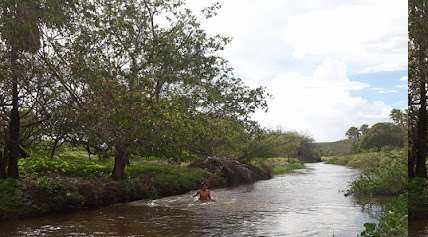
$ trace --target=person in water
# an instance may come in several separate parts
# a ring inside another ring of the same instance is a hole
[[[197,193],[192,196],[194,197],[199,196],[199,201],[216,201],[212,199],[211,196],[210,192],[208,188],[208,186],[205,182],[201,184],[201,188]]]

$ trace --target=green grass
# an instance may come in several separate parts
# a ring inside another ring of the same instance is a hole
[[[42,152],[31,151],[31,157],[19,160],[21,179],[17,180],[0,180],[0,219],[38,214],[67,209],[80,208],[89,205],[95,206],[145,198],[156,198],[161,196],[179,194],[198,188],[202,181],[208,181],[214,185],[222,185],[226,182],[223,177],[198,168],[192,168],[179,164],[169,164],[163,160],[149,159],[138,157],[131,158],[131,165],[126,168],[126,178],[117,182],[110,178],[113,160],[100,160],[94,155],[90,159],[84,151],[77,149],[67,149],[52,159]]]
[[[74,157],[67,156],[67,158],[59,158],[51,159],[41,156],[31,157],[32,158],[21,159],[19,162],[20,170],[23,175],[34,174],[45,175],[51,173],[56,173],[65,175],[69,176],[86,177],[104,177],[109,175],[112,169],[112,162],[104,162],[96,160],[89,160],[88,158]]]
[[[199,184],[203,181],[207,179],[210,174],[206,171],[198,168],[190,168],[177,165],[171,165],[162,163],[152,162],[146,162],[140,161],[134,163],[127,168],[127,173],[129,177],[133,178],[141,176],[149,176],[153,177],[154,184],[160,187],[170,186],[188,188],[194,188],[195,184]]]
[[[275,175],[283,174],[292,172],[297,169],[303,169],[304,167],[303,163],[296,159],[291,158],[277,157],[275,158],[259,158],[252,160],[252,164],[260,167],[265,166],[269,167],[272,169],[272,173]]]
[[[331,164],[344,165],[352,167],[352,168],[365,169],[370,167],[379,165],[382,160],[388,159],[389,156],[394,155],[394,156],[398,154],[399,153],[403,153],[400,151],[393,151],[389,152],[374,152],[360,153],[348,155],[332,156],[327,157],[323,157],[322,160],[326,161],[326,163]]]

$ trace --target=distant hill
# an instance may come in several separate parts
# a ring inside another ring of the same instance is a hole
[[[352,150],[352,142],[349,140],[339,140],[341,141],[331,142],[324,142],[314,143],[316,147],[317,150],[320,151],[321,156],[341,155],[350,154]]]

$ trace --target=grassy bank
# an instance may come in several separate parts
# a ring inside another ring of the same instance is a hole
[[[284,174],[292,172],[295,170],[304,168],[304,164],[300,161],[298,159],[290,158],[279,157],[275,158],[262,158],[254,159],[252,162],[253,165],[260,167],[269,167],[272,171],[273,174],[276,175]]]
[[[210,173],[202,169],[185,167],[180,165],[174,165],[159,161],[136,160],[128,167],[126,179],[118,181],[110,179],[110,173],[112,168],[111,161],[105,162],[93,159],[89,160],[87,156],[81,155],[77,152],[66,152],[57,159],[49,159],[41,155],[36,155],[29,159],[20,160],[21,174],[21,179],[17,180],[8,179],[0,181],[0,219],[9,219],[67,210],[103,206],[116,203],[148,198],[155,198],[163,196],[179,194],[198,188],[202,181],[207,181],[213,186],[225,186],[225,179],[218,175]]]
[[[228,185],[227,178],[220,174],[211,173],[204,169],[187,167],[188,163],[174,164],[154,158],[133,157],[130,165],[126,170],[126,178],[122,180],[114,180],[110,178],[112,167],[112,160],[103,160],[93,155],[90,159],[86,152],[79,149],[66,149],[53,159],[49,159],[46,154],[33,151],[30,158],[20,159],[21,178],[17,180],[10,179],[0,180],[0,220],[24,217],[67,210],[106,206],[111,204],[142,199],[151,199],[165,196],[181,194],[198,188],[202,181],[207,181],[211,187],[224,187]],[[269,170],[274,174],[282,174],[291,172],[296,169],[305,168],[302,163],[296,159],[277,158],[251,160],[252,164],[264,170]]]
[[[372,202],[378,198],[388,198],[390,201],[385,205],[383,205],[383,214],[380,216],[378,225],[370,224],[365,225],[366,230],[362,234],[362,236],[369,236],[373,237],[378,236],[407,236],[408,222],[408,197],[407,192],[408,188],[407,179],[407,164],[406,153],[403,151],[391,151],[387,152],[372,152],[341,156],[327,157],[323,159],[330,164],[346,165],[351,167],[360,169],[361,173],[350,186],[350,191],[360,202]]]

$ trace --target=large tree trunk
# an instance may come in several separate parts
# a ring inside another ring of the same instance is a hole
[[[420,107],[418,113],[417,129],[416,150],[416,177],[427,177],[426,168],[427,141],[427,128],[428,122],[427,107],[426,82],[424,74],[419,82],[420,98]]]
[[[51,158],[49,159],[54,159],[54,158],[58,145],[60,139],[58,138],[57,137],[54,141],[53,145],[51,149],[49,157]]]
[[[7,174],[6,176],[6,166],[5,157],[3,155],[3,150],[0,150],[0,179],[2,179],[6,178]]]
[[[408,149],[408,177],[410,178],[414,178],[415,176],[415,162],[414,151],[413,147]]]
[[[125,147],[121,146],[115,146],[115,150],[114,165],[112,173],[112,178],[118,180],[116,179],[121,179],[125,177],[125,168],[128,163],[129,165],[129,155]]]
[[[12,79],[11,77],[12,89],[12,108],[10,112],[10,119],[9,123],[8,136],[6,144],[6,150],[5,154],[7,163],[7,176],[13,178],[19,178],[18,163],[18,159],[20,155],[20,147],[19,149],[20,141],[20,126],[19,103],[18,83],[17,66],[17,51],[12,47],[10,61],[11,59]]]

